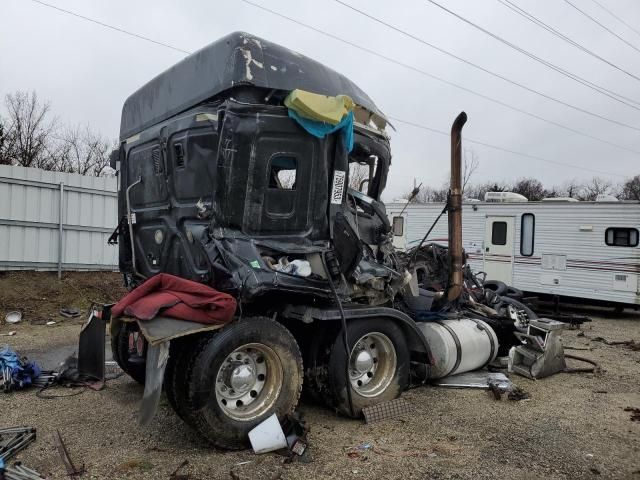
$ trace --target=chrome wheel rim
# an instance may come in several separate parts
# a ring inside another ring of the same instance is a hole
[[[273,349],[265,345],[257,343],[250,343],[236,349],[225,358],[216,375],[215,394],[218,405],[227,416],[237,421],[250,421],[264,414],[274,406],[283,385],[283,371],[280,359]]]
[[[397,355],[392,341],[385,335],[379,332],[371,332],[361,337],[355,344],[351,352],[349,360],[349,380],[353,389],[360,395],[364,397],[375,397],[385,391],[392,381],[395,375],[397,363]]]

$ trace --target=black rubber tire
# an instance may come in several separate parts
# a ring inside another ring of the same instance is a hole
[[[524,295],[522,291],[521,290],[511,286],[507,286],[507,290],[504,294],[504,296],[514,299],[518,301],[521,301]]]
[[[352,387],[347,378],[346,368],[348,359],[345,351],[342,330],[337,334],[330,351],[328,361],[328,383],[331,396],[330,401],[332,406],[339,412],[349,417],[358,418],[362,416],[362,409],[379,403],[392,400],[399,397],[409,384],[410,366],[409,352],[403,332],[393,321],[382,318],[362,319],[348,321],[347,330],[350,351],[360,338],[369,333],[378,332],[387,336],[393,344],[397,358],[395,375],[387,388],[380,394],[374,397],[365,397],[360,395]],[[347,388],[351,389],[353,413],[350,409]]]
[[[179,413],[194,429],[215,446],[227,449],[241,449],[249,446],[248,432],[275,412],[279,418],[294,411],[298,403],[302,389],[303,377],[302,355],[292,334],[281,324],[264,317],[254,317],[232,323],[198,344],[189,359],[180,361],[183,366],[175,369],[176,387],[175,394],[183,387],[184,403],[181,396],[176,395],[175,401],[179,406]],[[220,367],[230,353],[241,346],[250,343],[258,343],[270,347],[277,355],[283,370],[283,382],[278,396],[273,406],[261,415],[251,420],[242,421],[231,418],[221,409],[216,400],[215,388],[216,376]]]
[[[164,387],[165,392],[168,402],[176,413],[185,423],[189,424],[189,418],[187,414],[187,377],[183,372],[190,370],[195,357],[194,352],[199,351],[203,343],[209,341],[213,334],[209,332],[176,339],[171,341],[169,358],[165,372]]]
[[[487,289],[494,291],[497,295],[503,295],[506,293],[507,289],[507,285],[503,282],[495,280],[486,280],[483,285],[484,288]]]
[[[146,373],[146,362],[136,362],[134,363],[130,361],[131,355],[129,351],[129,334],[135,331],[139,331],[136,323],[125,322],[121,322],[116,334],[111,337],[111,341],[112,357],[124,372],[139,384],[144,385]],[[146,339],[145,341],[145,353],[146,351]]]

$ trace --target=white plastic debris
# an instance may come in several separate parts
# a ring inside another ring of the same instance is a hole
[[[287,441],[276,414],[274,414],[253,428],[248,434],[251,445],[256,454],[261,454],[281,449],[287,447]]]
[[[11,311],[6,314],[5,318],[5,322],[9,324],[14,324],[19,323],[22,319],[22,313],[19,311]]]
[[[287,257],[281,257],[278,262],[271,267],[276,270],[281,272],[303,277],[306,277],[310,276],[312,272],[310,263],[305,260],[301,260],[297,259],[290,262]]]

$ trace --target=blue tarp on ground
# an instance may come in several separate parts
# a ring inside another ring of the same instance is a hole
[[[5,389],[20,389],[31,385],[33,381],[41,374],[41,368],[34,362],[26,361],[22,361],[16,352],[7,345],[4,345],[0,350],[0,373],[7,371],[12,379],[10,386],[4,385]]]

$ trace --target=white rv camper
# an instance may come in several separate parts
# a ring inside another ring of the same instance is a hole
[[[572,199],[547,199],[537,202],[527,202],[525,198],[508,192],[496,192],[498,199],[488,193],[485,201],[467,201],[463,203],[463,240],[469,263],[474,272],[486,272],[487,279],[500,280],[523,291],[603,301],[636,306],[640,305],[640,202],[597,201],[593,202],[578,202]],[[392,222],[395,247],[407,249],[417,245],[444,207],[442,203],[419,204],[393,203],[387,205],[387,212]],[[447,216],[444,214],[426,241],[447,242]]]

